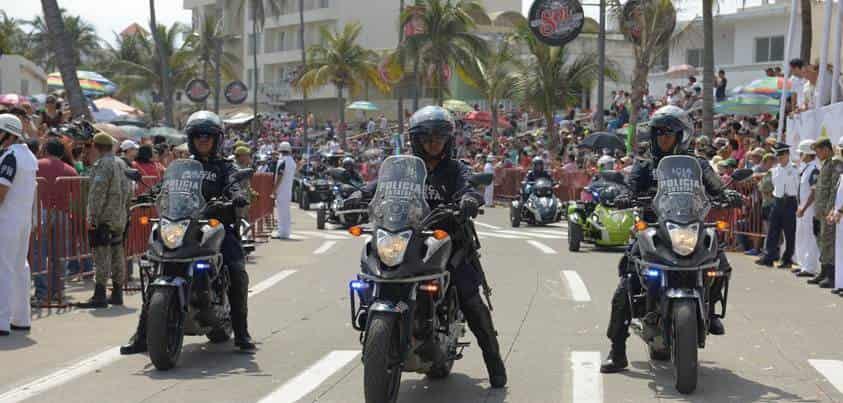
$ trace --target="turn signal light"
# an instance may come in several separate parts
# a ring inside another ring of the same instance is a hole
[[[419,290],[424,291],[430,293],[435,293],[439,291],[439,284],[436,282],[430,282],[432,283],[427,283],[419,285]]]
[[[359,226],[353,226],[349,228],[348,231],[352,236],[357,237],[361,236],[363,232],[361,227]]]
[[[144,226],[149,224],[149,217],[145,216],[143,216],[139,218],[139,221],[140,225],[144,225]]]
[[[440,240],[440,241],[448,237],[449,235],[446,231],[442,230],[435,230],[432,235],[436,240]]]
[[[213,228],[215,228],[219,226],[221,224],[219,220],[215,219],[209,219],[208,221],[208,225]]]
[[[716,222],[716,229],[719,231],[727,231],[729,228],[729,223],[725,221],[721,221],[719,220],[717,221]]]
[[[635,223],[635,229],[638,231],[643,231],[647,229],[648,227],[648,225],[645,221],[641,220],[640,220]]]

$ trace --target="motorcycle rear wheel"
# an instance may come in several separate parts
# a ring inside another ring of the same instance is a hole
[[[510,212],[511,226],[514,228],[518,228],[520,225],[520,221],[521,215],[520,208],[517,208],[513,206],[510,207]]]
[[[690,394],[696,389],[698,377],[698,327],[696,305],[694,300],[682,300],[674,302],[672,311],[673,319],[672,355],[674,367],[675,387],[680,394]]]
[[[184,316],[180,306],[177,293],[178,289],[167,287],[156,289],[152,294],[148,308],[147,339],[149,356],[154,366],[159,370],[168,370],[174,367],[177,363],[182,350],[184,333],[183,325]]]
[[[396,403],[400,386],[401,374],[401,367],[397,365],[398,357],[398,345],[399,341],[398,324],[395,317],[382,315],[378,315],[371,319],[365,342],[363,362],[364,368],[364,394],[366,403]]]
[[[569,221],[568,226],[568,237],[569,251],[574,252],[578,252],[580,249],[580,245],[582,241],[583,237],[583,233],[582,228],[579,224],[575,222]]]
[[[317,218],[316,216],[317,225],[317,229],[322,230],[326,229],[325,228],[326,218],[326,212],[324,208],[320,208],[317,212]]]

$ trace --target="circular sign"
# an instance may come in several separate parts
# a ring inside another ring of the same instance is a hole
[[[240,104],[246,101],[248,97],[248,89],[246,85],[241,81],[233,81],[226,86],[225,91],[225,97],[227,101],[231,104]]]
[[[209,97],[211,92],[209,84],[205,80],[199,79],[193,79],[187,84],[185,92],[188,99],[193,102],[200,103],[205,101]]]
[[[530,9],[528,17],[530,29],[539,40],[551,46],[562,46],[576,38],[582,30],[585,19],[584,13],[580,2],[576,0],[535,0]]]

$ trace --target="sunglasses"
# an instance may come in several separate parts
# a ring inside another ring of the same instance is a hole
[[[420,140],[422,144],[443,143],[447,141],[448,137],[447,135],[440,133],[425,133],[420,136]]]
[[[215,136],[212,135],[214,134],[206,133],[200,133],[196,135],[197,140],[198,139],[203,139],[201,140],[209,139]]]

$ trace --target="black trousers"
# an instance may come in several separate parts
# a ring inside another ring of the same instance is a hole
[[[775,199],[772,205],[769,220],[769,224],[766,241],[765,254],[766,259],[770,261],[778,260],[780,256],[782,262],[792,262],[792,258],[795,250],[796,216],[796,212],[798,208],[798,203],[796,197],[783,197]],[[783,254],[779,255],[779,246],[782,233],[784,233],[785,241],[785,249]]]

